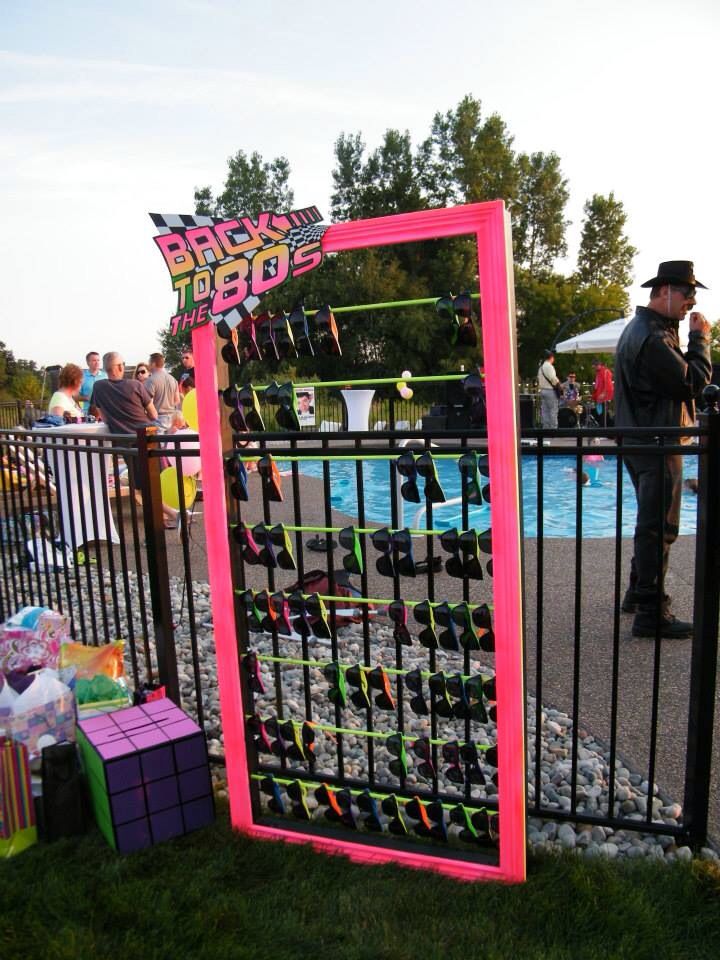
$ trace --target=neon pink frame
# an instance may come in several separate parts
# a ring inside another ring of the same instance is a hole
[[[520,517],[514,295],[509,217],[501,200],[485,203],[397,215],[330,226],[321,241],[324,253],[470,234],[477,236],[479,276],[482,295],[482,327],[487,399],[488,446],[493,492],[494,627],[496,636],[496,663],[500,829],[499,866],[494,866],[373,846],[255,824],[252,816],[234,612],[218,404],[214,326],[208,325],[193,331],[194,362],[198,369],[197,388],[209,572],[232,826],[254,837],[312,844],[318,851],[343,854],[358,862],[390,862],[431,870],[466,880],[484,879],[517,882],[525,880],[525,760]]]

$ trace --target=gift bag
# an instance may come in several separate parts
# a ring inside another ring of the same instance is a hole
[[[27,670],[31,667],[42,667],[57,668],[61,644],[70,639],[70,618],[45,607],[24,607],[0,626],[0,671]]]
[[[15,700],[10,718],[10,736],[26,745],[31,760],[39,756],[43,746],[52,742],[75,741],[75,714],[74,697],[68,686],[60,681],[54,670],[44,669],[36,673],[32,682]],[[50,741],[38,742],[44,737],[51,737]]]
[[[17,854],[38,841],[29,765],[28,751],[24,744],[15,741],[8,737],[0,737],[0,857],[8,858]]]
[[[72,743],[61,743],[45,747],[42,751],[42,797],[39,805],[40,819],[40,831],[42,839],[49,842],[65,837],[85,833],[86,825],[81,771],[76,746]]]

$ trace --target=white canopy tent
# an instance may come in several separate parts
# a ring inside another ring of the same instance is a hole
[[[614,353],[620,336],[630,320],[629,318],[618,318],[558,343],[555,348],[556,353]]]
[[[556,344],[555,353],[614,353],[620,336],[631,319],[626,317],[613,320]],[[689,322],[685,320],[680,323],[679,332],[680,344],[683,350],[687,348]]]

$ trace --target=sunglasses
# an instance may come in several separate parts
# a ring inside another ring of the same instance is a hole
[[[270,740],[265,724],[257,714],[253,714],[247,721],[247,728],[258,753],[272,753],[272,748]]]
[[[401,495],[407,502],[420,503],[421,499],[417,483],[417,471],[413,454],[409,452],[405,452],[399,456],[395,463],[396,469],[399,474],[407,479],[401,485]]]
[[[315,321],[316,327],[320,340],[320,347],[326,353],[341,356],[342,352],[339,341],[339,334],[336,322],[330,306],[327,304],[318,310],[315,316]]]
[[[136,369],[136,374],[139,375],[146,375],[150,372],[147,369],[143,368],[140,368]]]
[[[418,637],[420,644],[427,649],[437,649],[439,644],[437,636],[435,632],[435,619],[433,606],[429,600],[425,599],[416,604],[414,610],[415,620],[425,628],[421,631]]]
[[[269,568],[279,567],[285,570],[297,570],[296,564],[292,552],[290,537],[282,524],[278,524],[269,529],[264,523],[258,523],[252,530],[252,536],[257,544],[262,544],[263,548],[259,552],[260,563]]]
[[[297,304],[292,310],[289,316],[289,322],[296,349],[298,354],[304,353],[310,356],[314,356],[314,350],[310,338],[308,319],[302,304]]]
[[[469,292],[464,292],[455,297],[451,295],[440,298],[435,305],[437,314],[440,320],[448,325],[450,342],[454,346],[458,343],[465,346],[477,346],[477,334],[472,319],[472,302]]]
[[[371,709],[371,703],[368,690],[368,681],[367,674],[359,663],[346,669],[345,674],[346,682],[357,689],[352,693],[350,698],[353,704],[359,709]]]
[[[272,327],[272,332],[278,354],[281,359],[298,356],[293,334],[289,321],[288,314],[281,312],[273,317],[271,321]]]
[[[449,817],[451,823],[459,826],[458,838],[462,841],[468,843],[479,843],[482,837],[488,836],[488,823],[487,816],[483,810],[472,814],[461,802],[450,810]]]
[[[243,668],[247,677],[250,689],[253,693],[264,694],[265,690],[261,675],[259,662],[255,651],[249,651],[242,659]]]
[[[344,569],[349,573],[362,574],[364,569],[362,550],[359,537],[355,530],[354,526],[349,526],[339,531],[338,538],[340,546],[345,550],[349,551],[342,559]]]
[[[297,724],[290,720],[280,724],[275,723],[276,733],[278,737],[278,742],[282,744],[282,754],[294,760],[303,761],[314,759],[315,733],[310,723],[306,721],[301,724]],[[272,734],[272,718],[265,725]]]
[[[415,577],[417,572],[412,549],[412,538],[408,528],[401,530],[391,531],[386,527],[375,531],[370,535],[373,546],[383,554],[376,560],[376,569],[381,575],[392,577],[401,575]],[[396,562],[393,562],[393,554],[395,550],[401,555]]]
[[[392,755],[394,759],[390,760],[388,766],[391,772],[395,776],[402,780],[407,776],[408,770],[407,756],[405,746],[405,741],[402,734],[397,733],[388,737],[385,742],[388,752]]]
[[[275,339],[273,329],[273,321],[269,314],[264,314],[256,320],[257,331],[256,335],[261,357],[267,360],[274,361],[278,361],[280,358]]]
[[[259,401],[257,393],[250,382],[244,385],[237,393],[236,402],[242,406],[247,424],[253,429],[261,432],[265,430]]]
[[[487,722],[487,714],[481,697],[472,695],[473,690],[461,674],[457,673],[447,678],[447,686],[448,694],[455,699],[453,706],[453,714],[456,718],[473,720],[477,722]]]
[[[286,811],[279,784],[275,781],[273,777],[264,777],[260,783],[260,788],[263,793],[270,797],[268,801],[268,807],[274,812],[280,815],[284,815]]]
[[[472,614],[468,603],[464,601],[452,607],[452,616],[455,623],[460,629],[459,641],[461,646],[464,650],[477,650],[481,649],[479,637],[476,632]]]
[[[444,563],[447,574],[455,578],[483,580],[484,576],[482,565],[479,555],[480,548],[477,531],[472,529],[459,533],[456,527],[443,532],[440,537],[441,547],[453,555]]]
[[[444,673],[440,672],[430,676],[428,681],[432,699],[432,709],[437,716],[447,719],[453,717],[453,706],[448,693],[447,684],[447,679]]]
[[[426,780],[434,780],[437,775],[432,758],[432,746],[428,737],[421,737],[411,743],[411,748],[415,756],[420,759],[421,763],[413,765],[415,772],[421,777]]]
[[[234,499],[245,502],[249,501],[248,480],[248,474],[244,462],[239,455],[231,455],[225,462],[225,468],[227,475],[233,479],[230,485],[230,492]]]
[[[433,503],[444,503],[446,498],[439,481],[436,465],[434,461],[431,453],[426,451],[416,459],[415,464],[418,474],[423,477],[425,481],[424,490],[425,497]]]
[[[345,678],[345,673],[341,666],[334,661],[325,665],[323,669],[323,674],[329,685],[328,698],[332,703],[344,708],[347,703],[347,698]]]
[[[393,623],[393,639],[399,643],[408,646],[412,644],[412,637],[407,626],[408,611],[403,600],[394,600],[388,605],[387,612],[389,617]]]
[[[260,548],[255,540],[253,533],[241,520],[233,527],[232,532],[233,539],[240,545],[242,557],[245,563],[252,565],[260,565],[262,562],[260,554]]]
[[[448,780],[457,785],[462,785],[465,781],[465,777],[460,762],[460,749],[457,741],[447,743],[443,744],[442,749],[443,762],[449,765],[444,772]]]
[[[381,692],[375,698],[375,703],[380,709],[393,711],[396,709],[394,700],[392,694],[392,687],[388,676],[383,667],[379,666],[368,672],[368,680],[370,687]]]
[[[270,595],[267,590],[263,590],[255,595],[255,604],[258,610],[264,614],[261,624],[263,630],[270,633],[275,629],[278,633],[288,636],[292,635],[292,628],[289,616],[289,605],[284,593],[280,591]]]
[[[441,802],[435,801],[426,804],[418,797],[414,797],[405,804],[405,812],[409,818],[418,821],[413,829],[420,836],[447,841],[448,837],[443,808]]]
[[[672,285],[672,289],[678,292],[680,292],[685,299],[693,299],[696,295],[696,287],[692,285]]]
[[[307,805],[307,787],[300,781],[293,781],[286,786],[286,792],[292,803],[292,812],[295,817],[304,821],[308,821],[313,818]]]
[[[283,498],[280,475],[276,464],[269,453],[259,459],[257,463],[257,469],[262,479],[265,495],[269,501],[282,502]]]
[[[297,432],[301,429],[297,413],[297,400],[293,383],[289,382],[279,387],[276,394],[278,406],[275,416],[278,426],[285,430]]]
[[[314,795],[319,804],[326,806],[325,817],[333,823],[339,823],[352,829],[357,829],[357,823],[352,812],[352,795],[348,789],[333,789],[324,783],[314,791]]]
[[[408,829],[403,817],[400,804],[396,796],[392,794],[383,799],[381,804],[383,813],[391,818],[388,824],[389,831],[395,835],[404,836],[408,835]]]
[[[380,811],[376,800],[370,793],[367,789],[357,796],[356,800],[357,806],[360,812],[365,815],[361,821],[364,828],[376,832],[382,832],[382,823],[380,819]]]
[[[445,601],[435,606],[435,617],[438,623],[445,628],[438,636],[438,642],[441,648],[450,651],[458,651],[460,647],[455,624],[449,604]]]
[[[466,779],[470,784],[477,785],[483,785],[486,781],[480,766],[478,753],[476,743],[469,741],[460,746],[460,756],[465,766],[465,773]]]
[[[331,639],[332,635],[328,621],[327,610],[323,601],[317,593],[305,596],[300,589],[290,594],[288,601],[290,610],[297,615],[295,626],[298,633],[305,637],[312,635],[319,638]]]
[[[257,341],[258,331],[258,325],[265,320],[266,314],[257,318],[251,317],[243,318],[240,324],[238,332],[238,337],[239,343],[243,346],[244,360],[249,361],[256,359],[262,359],[262,355]]]
[[[462,493],[468,503],[477,505],[483,502],[490,502],[490,488],[489,484],[482,485],[480,476],[489,476],[488,460],[486,456],[479,457],[474,450],[461,456],[458,461],[458,467],[461,475]]]
[[[429,713],[428,705],[423,695],[423,680],[420,668],[416,668],[405,674],[404,680],[407,687],[414,695],[410,701],[410,706],[414,713],[426,717]]]

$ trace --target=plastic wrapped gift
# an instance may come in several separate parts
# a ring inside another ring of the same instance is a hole
[[[8,673],[14,670],[27,670],[31,667],[42,667],[57,668],[61,644],[70,639],[70,618],[46,607],[25,607],[0,626],[0,672]]]
[[[21,693],[13,703],[8,728],[9,735],[26,746],[31,760],[40,755],[40,739],[44,737],[52,738],[49,742],[75,741],[75,713],[74,698],[70,689],[58,679],[54,670],[42,669],[33,675],[32,683]]]

